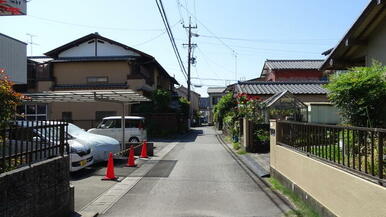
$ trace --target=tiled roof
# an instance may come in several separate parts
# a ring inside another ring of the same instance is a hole
[[[227,87],[208,87],[207,92],[208,94],[213,93],[223,93],[226,88]]]
[[[287,90],[293,94],[325,94],[328,92],[323,87],[323,85],[328,83],[325,81],[275,81],[277,82],[269,81],[264,82],[240,82],[236,87],[236,91],[240,93],[244,93],[254,95],[269,95],[279,93]]]
[[[110,83],[112,84],[71,84],[61,85],[57,85],[53,88],[56,90],[67,90],[86,89],[124,89],[128,88],[127,84],[114,84]]]
[[[323,63],[324,60],[266,60],[264,68],[275,69],[273,70],[282,69],[319,69]]]

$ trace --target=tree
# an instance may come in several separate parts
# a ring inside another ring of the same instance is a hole
[[[169,91],[161,89],[156,89],[152,94],[152,100],[154,108],[154,111],[159,112],[165,112],[170,110],[169,107],[169,105],[171,101],[171,95]]]
[[[179,100],[180,112],[186,117],[190,116],[189,115],[190,106],[190,102],[185,98],[183,97],[179,97]]]
[[[4,127],[7,123],[10,120],[15,117],[16,111],[16,106],[21,103],[22,99],[23,99],[23,95],[14,91],[12,87],[13,83],[14,82],[11,82],[3,69],[0,69],[0,123],[0,127]]]
[[[170,103],[172,99],[171,95],[169,91],[160,89],[157,89],[152,92],[151,98],[150,96],[151,102],[148,102],[142,103],[135,107],[133,110],[134,113],[165,113],[173,111],[169,108]]]
[[[346,73],[331,76],[330,83],[325,86],[329,90],[328,97],[338,108],[345,119],[351,124],[356,126],[371,127],[386,127],[386,67],[381,65],[380,63],[374,62],[371,67],[358,67],[352,68]]]
[[[222,128],[222,124],[223,120],[227,113],[231,112],[236,106],[237,104],[236,100],[233,97],[233,93],[230,92],[222,97],[214,107],[214,118],[215,122],[219,123],[220,128]]]

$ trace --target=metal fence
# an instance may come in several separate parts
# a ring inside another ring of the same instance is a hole
[[[358,174],[377,179],[380,184],[385,183],[386,167],[384,166],[385,156],[385,151],[386,129],[371,128],[353,127],[315,124],[285,121],[277,121],[277,144],[289,147],[305,153],[310,156],[316,157],[352,171]]]
[[[68,138],[67,134],[68,128],[68,124],[64,122],[52,121],[16,121],[11,123],[10,123],[0,129],[0,173],[8,171],[57,156],[62,156],[67,152],[68,154]]]

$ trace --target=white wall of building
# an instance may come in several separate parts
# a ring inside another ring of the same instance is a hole
[[[386,19],[384,19],[384,20],[373,35],[372,38],[369,39],[368,43],[367,58],[366,65],[369,66],[371,65],[373,60],[376,60],[380,62],[384,65],[386,65]]]
[[[5,70],[11,81],[15,82],[17,84],[27,84],[27,59],[26,55],[27,49],[27,44],[25,43],[7,36],[0,33],[0,68]]]
[[[83,43],[78,46],[69,49],[64,51],[59,54],[59,58],[78,57],[83,57],[104,56],[133,56],[131,55],[139,56],[139,54],[135,53],[132,51],[124,49],[124,48],[114,44],[104,41],[100,40],[99,39],[97,44],[95,44],[95,40],[91,40],[88,42]]]

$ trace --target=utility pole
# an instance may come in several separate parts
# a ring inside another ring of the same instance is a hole
[[[196,29],[197,28],[197,24],[196,26],[192,26],[191,23],[191,17],[189,17],[189,26],[182,26],[186,29],[188,29],[188,44],[183,44],[184,46],[188,46],[188,76],[187,80],[188,90],[188,100],[190,103],[191,99],[191,67],[192,59],[193,59],[191,56],[192,52],[192,48],[193,48],[198,44],[191,43],[191,39],[193,35],[194,36],[198,37],[198,35],[193,33],[192,34],[192,29]]]

